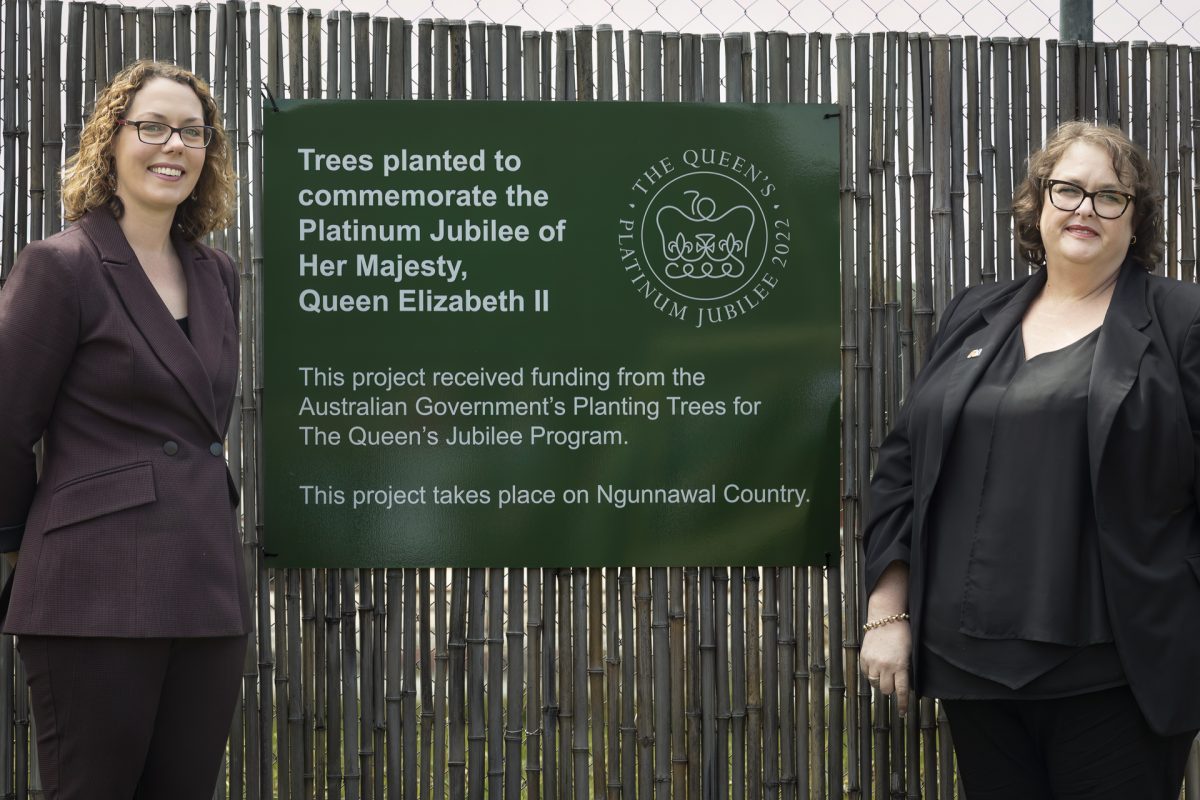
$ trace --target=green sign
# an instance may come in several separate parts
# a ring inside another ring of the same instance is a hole
[[[839,450],[838,123],[832,106],[679,104],[282,101],[264,120],[264,513],[269,564],[289,567],[691,565],[819,565],[837,551]]]

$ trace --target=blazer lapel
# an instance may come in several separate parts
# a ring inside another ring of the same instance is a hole
[[[1101,327],[1089,385],[1087,420],[1090,470],[1093,487],[1097,484],[1103,452],[1117,412],[1136,380],[1141,360],[1150,340],[1143,330],[1151,321],[1146,302],[1147,273],[1136,265],[1128,263],[1121,270],[1108,311]]]
[[[198,353],[171,315],[146,275],[114,218],[107,211],[98,210],[87,213],[80,221],[81,227],[98,247],[103,267],[109,274],[129,317],[166,369],[174,375],[214,434],[218,434],[215,407],[210,377]],[[193,295],[193,270],[185,263],[184,268],[188,278],[189,300],[189,321],[213,311],[204,308],[206,291],[201,285]],[[200,307],[193,305],[196,295],[200,295]],[[211,344],[205,343],[205,349],[212,350]],[[211,334],[205,332],[202,338],[210,338]]]
[[[235,329],[228,294],[220,277],[218,265],[192,244],[176,237],[175,244],[187,279],[190,341],[205,373],[207,395],[215,409],[216,398],[213,393],[222,366],[227,358],[236,361],[235,340],[230,332]]]
[[[1044,270],[1037,270],[1014,293],[1000,298],[994,303],[979,309],[986,325],[967,337],[957,352],[950,355],[952,360],[943,401],[939,457],[936,467],[939,472],[967,398],[996,355],[1006,339],[1020,322],[1028,307],[1044,286],[1045,280]]]

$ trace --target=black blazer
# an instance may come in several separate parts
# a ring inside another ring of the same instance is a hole
[[[1099,336],[1089,390],[1087,425],[1090,469],[1107,606],[1118,651],[1132,690],[1151,727],[1161,735],[1200,729],[1200,693],[1194,684],[1200,672],[1200,517],[1196,466],[1200,428],[1200,286],[1154,276],[1128,261],[1122,269]],[[927,360],[881,450],[870,489],[864,534],[866,589],[869,594],[886,567],[896,559],[910,564],[909,600],[914,642],[919,642],[926,574],[928,510],[935,487],[952,490],[953,475],[941,475],[941,466],[968,394],[1045,283],[1044,270],[1011,283],[976,286],[956,296],[945,310]],[[1037,491],[1014,474],[1011,491]],[[920,691],[919,648],[914,646],[914,682]]]

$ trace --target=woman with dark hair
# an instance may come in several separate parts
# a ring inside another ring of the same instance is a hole
[[[213,794],[240,682],[250,624],[236,515],[237,491],[223,454],[238,374],[238,277],[231,257],[196,240],[229,223],[235,195],[230,147],[217,106],[205,82],[175,65],[141,60],[122,70],[98,96],[77,150],[63,170],[62,199],[71,228],[24,248],[0,297],[0,550],[16,565],[4,632],[18,634],[37,726],[39,764],[47,800],[202,800]],[[43,440],[41,474],[35,468],[33,446]]]
[[[868,600],[861,663],[870,683],[908,709],[910,691],[940,699],[948,717],[964,786],[970,800],[1066,798],[1164,800],[1177,797],[1191,744],[1200,725],[1200,512],[1197,508],[1197,436],[1200,432],[1200,287],[1149,274],[1162,257],[1162,201],[1158,177],[1142,150],[1116,129],[1072,121],[1060,127],[1030,160],[1013,205],[1020,250],[1039,269],[1016,281],[974,287],[956,296],[943,313],[925,365],[879,453],[864,533]]]

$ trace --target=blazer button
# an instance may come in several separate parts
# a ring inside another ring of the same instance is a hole
[[[170,440],[164,443],[163,448],[164,453],[170,456],[176,455],[179,449],[178,445],[174,440]]]
[[[219,442],[215,442],[210,445],[210,453],[215,456],[222,456],[224,452],[223,445]]]

